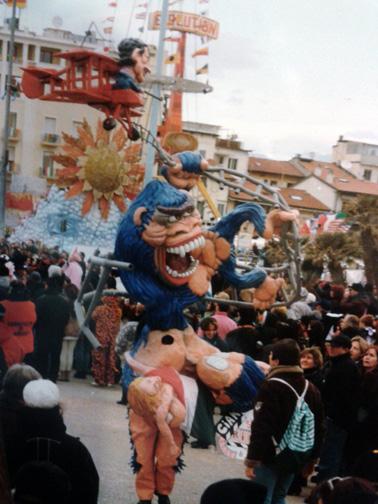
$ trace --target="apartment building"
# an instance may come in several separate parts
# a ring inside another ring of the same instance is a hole
[[[340,136],[337,142],[332,148],[333,161],[340,165],[358,178],[358,179],[378,183],[378,144],[371,143],[347,139],[342,136]]]

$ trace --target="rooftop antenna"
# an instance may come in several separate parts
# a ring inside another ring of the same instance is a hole
[[[105,41],[105,39],[102,35],[99,29],[94,21],[91,21],[91,22],[88,28],[85,32],[85,35],[80,45],[82,47],[83,47],[86,41],[91,37],[93,32],[93,28],[98,36],[99,40],[104,41]]]

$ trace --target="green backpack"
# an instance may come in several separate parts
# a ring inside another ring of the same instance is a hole
[[[272,437],[276,452],[276,456],[274,461],[274,465],[282,470],[290,473],[295,472],[306,464],[310,460],[315,441],[315,428],[314,415],[310,408],[304,399],[307,392],[309,383],[307,380],[302,395],[299,395],[296,391],[290,384],[283,380],[278,378],[272,378],[268,381],[275,381],[283,383],[293,391],[297,398],[297,402],[291,418],[285,431],[279,443]]]

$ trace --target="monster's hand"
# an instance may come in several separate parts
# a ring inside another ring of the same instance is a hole
[[[192,152],[183,152],[176,155],[177,163],[173,166],[164,166],[162,169],[162,173],[169,183],[178,189],[190,190],[194,187],[203,171],[207,169],[208,165],[207,161],[201,157],[200,153]]]
[[[280,234],[280,230],[283,223],[288,222],[296,222],[298,225],[298,218],[299,214],[297,210],[287,211],[282,210],[278,209],[274,209],[267,214],[265,225],[265,230],[263,234],[263,238],[270,239],[274,235]]]
[[[269,276],[268,276],[261,285],[257,288],[252,290],[253,294],[253,298],[252,303],[255,308],[264,310],[269,308],[275,301],[277,293],[284,284],[284,280],[280,278],[279,279],[275,279]]]
[[[202,249],[198,249],[198,254],[192,253],[193,257],[199,260],[199,264],[196,271],[196,274],[191,277],[188,284],[190,289],[197,295],[201,296],[205,294],[209,287],[209,282],[222,262],[229,258],[231,247],[227,240],[219,236],[218,234],[211,231],[204,231],[203,234],[205,238],[205,245]]]

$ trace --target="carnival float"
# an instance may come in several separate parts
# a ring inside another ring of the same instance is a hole
[[[153,77],[164,88],[171,90],[171,99],[158,139],[138,122],[145,97],[144,89],[148,67],[148,46],[137,39],[125,39],[119,45],[119,60],[82,50],[58,54],[67,63],[62,70],[26,68],[21,87],[27,98],[86,104],[103,112],[105,118],[94,127],[84,120],[75,137],[64,134],[64,145],[56,160],[62,167],[58,173],[58,184],[51,189],[46,201],[41,202],[35,215],[14,233],[16,239],[24,238],[31,229],[35,239],[45,230],[44,241],[49,244],[47,235],[59,240],[63,232],[66,247],[88,242],[101,248],[114,243],[113,255],[92,257],[89,269],[101,266],[101,277],[96,292],[87,293],[87,281],[83,285],[75,306],[80,329],[96,348],[99,344],[89,327],[91,316],[102,295],[109,271],[115,267],[119,269],[126,295],[145,305],[146,318],[139,326],[132,348],[126,356],[123,382],[128,389],[130,433],[135,450],[133,465],[136,472],[136,490],[140,502],[148,503],[156,493],[160,504],[168,503],[176,471],[182,467],[181,458],[184,439],[209,418],[203,413],[206,400],[229,406],[232,413],[218,431],[232,456],[238,456],[233,448],[240,449],[240,443],[231,441],[236,425],[243,425],[242,415],[251,410],[259,386],[264,378],[264,365],[245,355],[233,352],[223,354],[196,335],[184,315],[185,308],[211,298],[211,281],[218,274],[233,288],[234,296],[228,303],[264,310],[275,304],[279,292],[282,304],[289,304],[297,298],[300,290],[300,258],[296,215],[276,189],[245,174],[208,163],[197,151],[196,139],[182,132],[182,92],[194,90],[209,92],[209,85],[192,84],[184,78],[185,43],[188,32],[217,39],[219,27],[215,21],[176,11],[169,14],[167,28],[179,34],[175,37],[180,55],[174,78]],[[287,258],[285,263],[271,271],[254,265],[240,269],[234,249],[234,239],[244,222],[249,222],[258,236],[281,239]],[[249,195],[250,199],[221,218],[203,182],[207,178]],[[190,192],[197,186],[214,213],[214,224],[205,228]],[[142,149],[146,142],[155,149],[158,174],[151,180],[143,180]],[[158,29],[161,13],[152,13],[150,23],[152,29]],[[249,294],[250,303],[241,301],[241,292]],[[245,188],[246,180],[254,184],[255,190]]]

